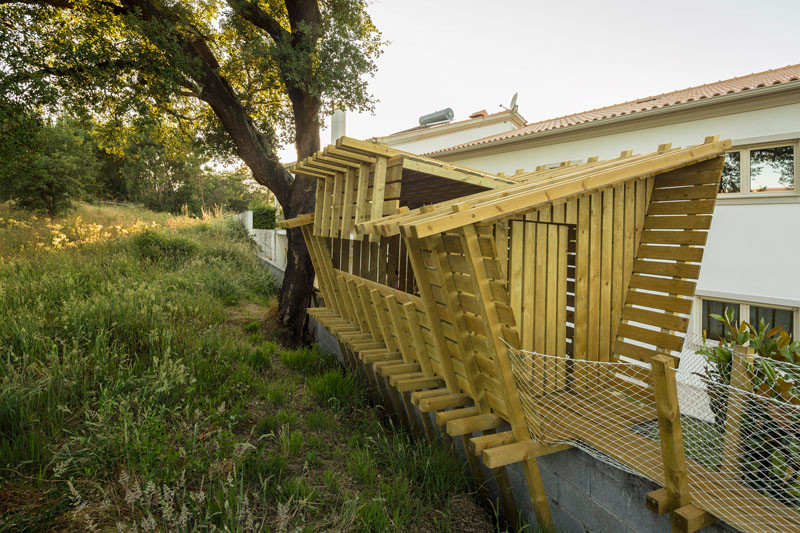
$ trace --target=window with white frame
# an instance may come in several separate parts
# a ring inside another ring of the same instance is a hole
[[[725,194],[763,194],[767,193],[778,194],[794,193],[798,191],[798,141],[785,141],[783,142],[749,146],[730,151],[726,155],[721,179],[719,192]]]
[[[699,332],[705,332],[709,339],[716,340],[729,334],[721,323],[710,315],[724,315],[727,309],[732,309],[734,313],[734,323],[739,324],[743,319],[757,328],[763,319],[768,328],[783,327],[792,338],[796,338],[795,332],[799,317],[797,308],[773,306],[757,303],[747,303],[701,298],[701,311],[699,319]]]

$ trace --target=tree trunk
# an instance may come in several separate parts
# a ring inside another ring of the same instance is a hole
[[[300,229],[296,228],[287,231],[288,242],[287,267],[279,295],[279,319],[282,325],[298,337],[305,331],[307,316],[306,310],[309,305],[313,291],[314,269]],[[304,93],[290,90],[289,94],[293,104],[295,120],[297,161],[300,161],[320,150],[319,100]],[[315,180],[298,174],[292,185],[291,196],[288,206],[284,205],[284,216],[288,219],[304,213],[313,212],[315,205]]]

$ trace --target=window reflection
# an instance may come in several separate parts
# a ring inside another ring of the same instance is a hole
[[[782,146],[773,148],[751,149],[750,154],[750,172],[751,192],[772,192],[794,190],[794,146]]]
[[[722,174],[719,191],[721,193],[729,193],[740,192],[741,188],[741,156],[740,152],[731,152],[726,154]]]
[[[739,305],[726,302],[702,299],[702,328],[706,333],[707,339],[718,340],[731,335],[730,331],[726,330],[723,323],[709,316],[711,314],[721,315],[724,316],[727,309],[732,308],[734,312],[734,316],[733,325],[739,325]]]
[[[792,338],[794,334],[793,329],[793,313],[789,310],[754,306],[750,306],[750,322],[753,326],[758,327],[762,318],[768,327],[768,330],[781,325]]]

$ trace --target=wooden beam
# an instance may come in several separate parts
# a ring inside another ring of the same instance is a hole
[[[470,417],[449,421],[446,427],[448,435],[455,436],[470,434],[479,431],[485,431],[491,429],[495,429],[502,426],[505,422],[498,416],[492,413],[488,413]]]
[[[674,511],[671,517],[671,533],[693,533],[718,521],[713,515],[691,504],[689,504]]]
[[[566,450],[572,447],[566,444],[553,446],[544,446],[528,439],[527,441],[517,442],[483,450],[483,461],[486,466],[490,468],[495,468],[518,462],[534,459],[538,457]]]
[[[502,446],[516,442],[516,438],[512,431],[504,431],[504,432],[489,434],[471,438],[470,441],[470,452],[474,455],[482,455],[483,451],[487,449]]]
[[[678,509],[690,503],[686,460],[685,458],[676,381],[674,370],[675,366],[672,358],[664,355],[659,355],[651,358],[651,367],[655,396],[665,480],[665,487],[668,493],[668,500],[667,505],[670,510]]]

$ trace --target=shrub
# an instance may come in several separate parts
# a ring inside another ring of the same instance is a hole
[[[198,248],[196,244],[189,240],[181,237],[170,237],[149,229],[135,235],[133,243],[137,254],[140,259],[156,263],[164,263],[170,265],[176,265],[197,254]]]
[[[277,208],[273,207],[258,207],[253,209],[253,229],[263,229],[261,230],[275,229],[275,225]]]
[[[360,391],[355,381],[351,376],[343,374],[340,370],[334,369],[327,371],[320,375],[309,378],[307,383],[309,391],[319,402],[332,408],[337,410],[349,404],[355,404],[360,402]]]

